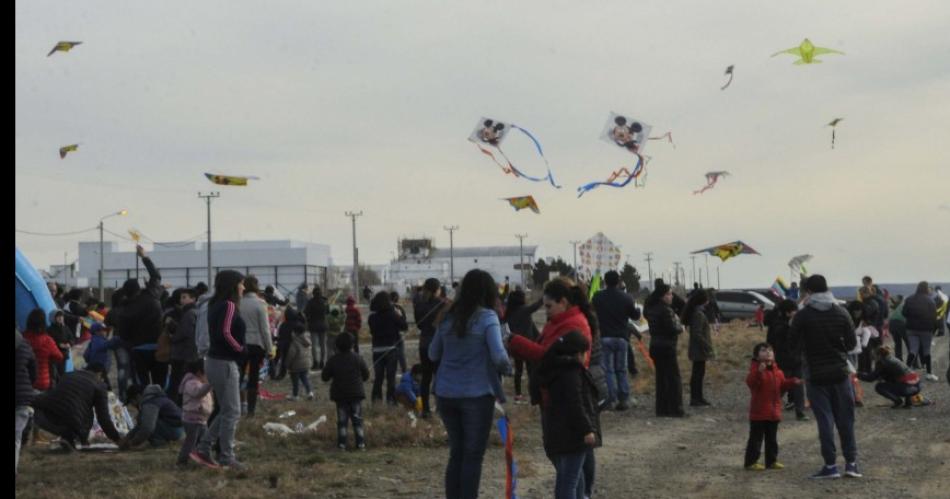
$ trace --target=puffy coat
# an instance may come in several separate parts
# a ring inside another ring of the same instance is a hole
[[[139,345],[156,343],[162,330],[162,320],[163,312],[160,299],[165,290],[161,284],[161,276],[149,257],[144,257],[142,260],[149,274],[149,280],[146,287],[134,297],[125,301],[120,309],[118,318],[120,335],[130,346],[134,347]]]
[[[351,351],[337,354],[330,358],[321,373],[322,381],[332,381],[330,389],[330,399],[335,402],[341,402],[361,400],[365,399],[365,391],[363,383],[369,379],[369,371],[365,362],[359,354]]]
[[[173,427],[182,427],[182,411],[166,394],[164,390],[158,385],[153,384],[147,386],[142,393],[139,403],[139,410],[135,427],[127,436],[131,446],[135,446],[145,442],[154,432],[159,421]]]
[[[876,369],[870,373],[859,374],[858,377],[864,381],[872,382],[881,379],[889,383],[899,383],[911,385],[919,384],[920,376],[899,359],[890,355],[879,360],[876,365]]]
[[[806,377],[810,383],[817,385],[831,385],[845,381],[850,376],[845,354],[855,348],[857,342],[854,332],[854,325],[848,312],[827,299],[820,301],[814,301],[816,295],[811,295],[809,304],[795,315],[791,323],[789,335],[789,350],[794,357],[804,359],[807,367]]]
[[[751,362],[748,374],[746,378],[746,384],[750,387],[751,397],[749,417],[751,421],[781,421],[783,404],[782,399],[782,393],[792,388],[795,384],[796,378],[786,379],[783,372],[774,362],[763,371],[759,371],[759,362],[755,360]]]
[[[543,444],[547,456],[583,452],[588,447],[583,439],[588,433],[596,434],[596,446],[601,446],[601,434],[599,418],[596,403],[599,395],[591,375],[574,356],[557,356],[552,354],[545,357],[538,369],[537,375],[544,394],[541,404],[542,413]]]
[[[193,303],[182,308],[179,321],[174,333],[170,338],[171,344],[170,359],[176,361],[188,362],[198,358],[196,338],[197,314],[197,305]]]
[[[273,345],[271,336],[270,325],[267,312],[267,306],[265,302],[253,292],[247,292],[243,297],[240,304],[240,314],[245,324],[245,341],[246,345],[255,345],[262,348],[268,355],[271,351]]]
[[[324,332],[328,330],[327,317],[327,313],[328,307],[326,298],[320,295],[314,295],[307,303],[304,311],[307,321],[308,330],[311,332]]]
[[[25,406],[30,404],[34,397],[33,383],[35,382],[37,374],[35,357],[31,346],[23,337],[19,331],[16,331],[15,346],[15,406]]]
[[[305,331],[293,333],[287,355],[285,366],[289,372],[300,372],[309,371],[312,366],[312,362],[311,345],[312,345],[310,333]]]
[[[696,310],[690,319],[689,324],[689,336],[688,357],[690,361],[697,362],[704,362],[715,358],[715,352],[711,338],[711,329],[706,314],[701,310]]]
[[[36,390],[44,391],[48,390],[51,384],[50,375],[50,364],[64,361],[64,356],[52,338],[44,332],[35,332],[27,331],[24,335],[24,339],[29,343],[33,351],[36,363],[36,379],[33,386]]]
[[[909,331],[916,331],[931,332],[938,328],[939,322],[937,318],[937,310],[936,303],[926,294],[913,294],[905,300],[903,311],[906,321],[906,329]]]
[[[191,373],[186,373],[179,388],[179,393],[181,393],[183,402],[182,411],[182,421],[186,423],[206,423],[213,409],[212,384],[203,382],[198,376]]]
[[[648,302],[645,311],[645,315],[649,325],[650,343],[651,356],[654,352],[663,353],[674,353],[675,355],[678,336],[683,332],[683,327],[680,322],[673,309],[661,300],[655,300]]]
[[[55,388],[38,396],[33,402],[33,407],[37,410],[46,411],[70,431],[83,444],[88,444],[88,436],[93,423],[93,411],[100,426],[107,437],[114,441],[118,441],[120,437],[111,418],[108,402],[108,393],[104,384],[98,374],[87,370],[69,372],[61,379]]]
[[[530,362],[540,362],[544,357],[550,347],[561,337],[572,331],[580,331],[590,343],[592,337],[591,330],[587,320],[580,308],[575,306],[566,311],[551,318],[545,326],[535,342],[526,337],[517,335],[511,337],[510,344],[511,354],[518,359]],[[590,358],[590,353],[588,350],[585,367],[589,366]]]

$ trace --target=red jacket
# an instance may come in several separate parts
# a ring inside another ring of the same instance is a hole
[[[38,390],[45,391],[49,389],[51,384],[50,379],[50,362],[58,363],[64,361],[64,356],[50,335],[45,333],[39,333],[28,331],[23,335],[32,348],[36,361],[36,369],[37,375],[33,387]]]
[[[362,327],[362,321],[361,314],[356,306],[347,304],[345,311],[345,331],[350,332],[356,335]]]
[[[557,339],[572,331],[580,331],[590,343],[592,336],[590,327],[586,318],[579,307],[574,306],[566,311],[551,318],[545,326],[537,340],[533,341],[523,336],[517,335],[513,336],[510,341],[510,351],[513,356],[521,360],[537,363],[541,361],[547,351]],[[585,367],[589,367],[590,359],[590,350],[588,350],[585,362]]]
[[[751,421],[781,421],[783,405],[781,397],[782,393],[794,387],[798,378],[785,378],[783,373],[775,362],[763,371],[759,372],[759,361],[752,360],[746,380],[751,392],[750,412],[749,417]]]

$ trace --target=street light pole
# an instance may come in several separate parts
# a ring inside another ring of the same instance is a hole
[[[650,285],[653,285],[654,279],[652,271],[652,263],[653,259],[652,256],[653,252],[649,252],[645,253],[646,257],[646,261],[648,265],[648,273]]]
[[[363,215],[363,211],[355,212],[346,211],[344,215],[351,218],[352,226],[353,265],[353,275],[352,273],[353,290],[354,298],[358,304],[360,300],[358,258],[358,250],[356,240],[356,218]]]
[[[521,284],[524,289],[527,289],[524,272],[525,273],[524,262],[523,239],[527,237],[527,234],[516,234],[515,237],[519,239],[520,255]]]
[[[103,236],[104,228],[104,220],[113,216],[123,216],[128,214],[127,210],[123,209],[115,213],[110,214],[100,218],[99,224],[100,240],[99,250],[100,256],[100,262],[98,274],[99,301],[104,301],[104,234]]]
[[[207,208],[207,272],[208,284],[213,290],[214,277],[212,273],[212,242],[211,219],[211,203],[212,199],[220,197],[220,192],[210,192],[206,195],[204,195],[199,192],[198,197],[206,200]]]
[[[460,228],[456,225],[443,228],[448,231],[450,236],[450,277],[449,284],[450,286],[455,282],[454,277],[454,231]]]

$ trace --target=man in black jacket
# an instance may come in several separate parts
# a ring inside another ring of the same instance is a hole
[[[308,330],[311,334],[312,341],[311,350],[313,361],[311,371],[317,371],[323,369],[327,358],[327,335],[328,325],[327,320],[328,302],[319,287],[314,286],[312,298],[307,303],[304,311],[307,321]]]
[[[104,373],[104,368],[98,364],[93,364],[80,371],[76,371],[66,374],[55,388],[40,395],[32,402],[35,413],[35,423],[39,428],[62,438],[64,449],[74,450],[77,440],[84,445],[88,445],[88,435],[93,423],[93,411],[103,431],[110,440],[117,442],[121,439],[111,419],[108,402],[108,393],[101,377]]]
[[[180,407],[182,403],[182,396],[179,390],[179,386],[185,374],[185,364],[198,359],[197,347],[195,335],[197,317],[196,292],[191,289],[180,289],[179,302],[180,307],[174,317],[175,325],[169,329],[173,332],[170,337],[170,353],[171,375],[167,393]]]
[[[807,295],[804,308],[795,315],[791,324],[788,341],[792,355],[804,358],[807,392],[817,424],[825,466],[811,477],[817,479],[841,477],[837,467],[834,432],[837,427],[846,464],[845,475],[857,478],[861,476],[857,463],[857,446],[854,432],[855,406],[854,396],[846,354],[857,346],[854,325],[848,312],[838,306],[823,276],[815,274],[807,279],[805,289]]]
[[[131,349],[133,365],[137,379],[137,384],[146,385],[152,383],[164,385],[168,365],[155,361],[155,350],[159,336],[162,330],[162,311],[161,298],[164,292],[162,277],[149,257],[147,257],[143,247],[137,246],[137,252],[150,276],[145,289],[141,289],[138,279],[129,279],[124,283],[122,289],[125,300],[119,312],[119,330],[122,337]]]
[[[603,366],[606,373],[609,404],[616,402],[616,410],[623,411],[629,408],[630,389],[627,377],[627,363],[630,344],[631,320],[638,321],[642,315],[636,307],[632,296],[619,289],[620,277],[618,272],[611,270],[604,275],[607,288],[597,293],[592,300],[600,328],[603,353]]]
[[[29,406],[34,396],[34,390],[32,386],[36,379],[36,363],[34,354],[29,343],[25,341],[18,329],[15,333],[15,420],[16,444],[15,473],[18,473],[18,466],[22,436],[24,431],[33,415],[33,409]]]
[[[932,372],[931,345],[934,331],[939,327],[937,315],[937,309],[935,301],[930,297],[930,288],[928,282],[919,282],[915,294],[906,299],[903,309],[903,313],[906,320],[906,326],[908,346],[908,354],[907,365],[913,366],[916,359],[920,361],[926,369],[927,373],[924,377],[931,381],[939,380]]]

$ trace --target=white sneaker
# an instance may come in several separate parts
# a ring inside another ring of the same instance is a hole
[[[939,381],[939,379],[936,375],[930,374],[928,374],[924,376],[924,378],[930,381]]]
[[[313,401],[315,397],[313,392],[309,392],[307,395],[307,399]]]

